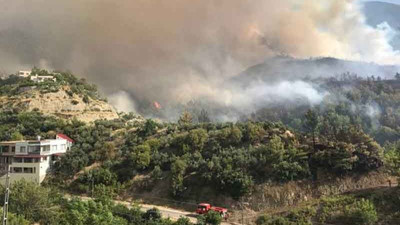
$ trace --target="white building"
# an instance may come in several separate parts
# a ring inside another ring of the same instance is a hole
[[[38,83],[43,82],[46,80],[51,80],[55,82],[56,82],[56,78],[54,76],[48,75],[49,76],[32,75],[32,72],[30,71],[18,71],[17,74],[20,78],[21,77],[25,78],[30,77],[30,81],[31,80]],[[54,75],[57,73],[53,73]]]
[[[30,76],[31,75],[31,71],[18,71],[17,74],[18,76],[23,77],[25,78]]]
[[[10,170],[10,182],[13,182],[22,179],[29,181],[35,182],[40,184],[44,179],[46,175],[50,170],[57,158],[68,151],[71,147],[73,143],[73,140],[62,134],[57,134],[55,139],[51,139],[41,140],[40,137],[36,140],[0,142],[0,168],[3,172],[2,173],[1,182],[4,183],[8,166]]]
[[[55,82],[56,82],[56,78],[53,77],[55,76],[42,76],[36,75],[32,75],[31,74],[30,79],[33,81],[38,83],[43,82],[46,80],[51,80]]]

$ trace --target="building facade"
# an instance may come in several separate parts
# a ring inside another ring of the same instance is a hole
[[[18,76],[22,77],[26,78],[24,77],[29,77],[31,75],[31,71],[19,71],[17,72]]]
[[[36,75],[32,75],[31,74],[30,79],[33,81],[37,83],[39,83],[43,82],[47,80],[51,80],[55,82],[56,82],[56,78],[53,76],[42,76]]]
[[[44,76],[36,75],[32,75],[32,72],[30,71],[18,71],[17,74],[20,78],[21,77],[25,78],[30,77],[30,81],[31,80],[37,83],[43,82],[47,80],[50,80],[56,82],[56,78],[54,76],[50,75]],[[53,74],[55,74],[54,72]]]
[[[44,179],[46,175],[50,171],[56,160],[70,149],[73,143],[73,140],[62,134],[57,134],[55,139],[49,139],[41,140],[39,136],[37,140],[0,142],[0,170],[3,176],[0,179],[3,184],[6,176],[7,168],[9,168],[10,174],[10,181],[11,183],[18,180],[25,179],[25,180],[35,182],[40,184]]]

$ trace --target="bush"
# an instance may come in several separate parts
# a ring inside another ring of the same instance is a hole
[[[371,225],[375,224],[378,220],[377,212],[373,203],[368,200],[362,199],[359,201],[357,201],[353,204],[345,207],[344,213],[345,219],[350,223],[348,224],[363,225]]]
[[[143,214],[143,218],[146,220],[160,220],[162,216],[161,217],[161,213],[157,208],[153,208],[148,210],[147,210],[145,214]]]
[[[90,102],[89,97],[86,95],[84,95],[84,97],[82,99],[84,103],[89,104]]]
[[[256,221],[256,225],[312,225],[312,218],[315,216],[316,212],[314,208],[304,208],[306,209],[297,210],[289,212],[285,217],[281,216],[273,216],[263,215],[259,217]]]
[[[283,217],[278,216],[274,216],[262,215],[264,216],[260,216],[256,221],[256,224],[259,225],[295,225],[287,219]]]
[[[199,216],[198,219],[198,225],[217,225],[221,224],[222,220],[222,219],[221,215],[217,212],[210,210],[207,214]]]
[[[80,104],[79,103],[79,101],[75,100],[73,100],[70,102],[74,105]]]

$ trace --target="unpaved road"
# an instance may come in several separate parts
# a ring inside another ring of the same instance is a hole
[[[150,209],[155,208],[159,209],[160,212],[164,218],[169,218],[174,221],[178,220],[181,217],[186,217],[193,223],[197,223],[196,215],[195,212],[190,212],[179,210],[174,209],[161,206],[144,204],[139,204],[139,207],[140,205],[142,211],[146,211]],[[124,201],[114,200],[115,203],[124,205],[130,208],[132,203],[128,201]],[[77,196],[83,200],[91,200],[91,197]],[[235,224],[237,223],[223,222],[222,221],[221,225],[230,225]]]

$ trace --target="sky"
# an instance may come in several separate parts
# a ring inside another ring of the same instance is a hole
[[[400,0],[362,0],[365,2],[373,1],[384,2],[396,4],[400,4]]]

